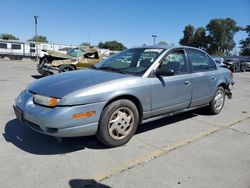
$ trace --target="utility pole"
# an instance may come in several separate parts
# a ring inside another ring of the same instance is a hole
[[[89,47],[91,46],[90,42],[91,36],[91,28],[89,27],[88,39]]]
[[[155,45],[155,38],[158,36],[156,35],[152,35],[153,39],[153,45]]]
[[[38,61],[38,38],[37,25],[38,21],[37,23],[39,16],[34,15],[36,16],[34,16],[35,22],[35,38],[36,42],[35,40],[36,44],[36,61]]]

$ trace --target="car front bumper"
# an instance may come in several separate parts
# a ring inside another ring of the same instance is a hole
[[[38,105],[33,102],[33,98],[32,93],[26,90],[19,95],[16,99],[15,103],[14,108],[15,113],[18,119],[22,121],[31,128],[36,131],[44,134],[53,136],[58,137],[73,137],[93,135],[95,134],[98,128],[98,124],[101,112],[106,102],[100,102],[91,104],[71,106],[60,107],[50,108]],[[77,119],[72,118],[72,115],[80,113],[88,112],[90,111],[95,111],[95,115],[88,117],[81,118]]]
[[[38,73],[45,75],[55,74],[59,72],[59,68],[57,67],[55,67],[44,65],[43,66],[37,65],[37,69]]]

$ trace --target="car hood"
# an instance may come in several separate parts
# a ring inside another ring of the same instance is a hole
[[[32,83],[28,88],[30,92],[50,97],[54,97],[61,98],[69,94],[79,90],[83,89],[102,83],[127,77],[132,77],[129,75],[123,74],[105,71],[88,69],[83,70],[75,71],[49,76],[44,78],[42,78]]]

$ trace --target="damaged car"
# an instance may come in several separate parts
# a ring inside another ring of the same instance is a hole
[[[99,50],[95,48],[85,47],[77,47],[79,48],[74,48],[67,52],[66,54],[59,52],[51,50],[42,50],[44,56],[40,58],[39,64],[37,66],[37,70],[41,75],[45,76],[57,73],[66,72],[75,70],[89,67],[96,64],[97,63],[101,60],[103,59],[103,54],[101,54]]]

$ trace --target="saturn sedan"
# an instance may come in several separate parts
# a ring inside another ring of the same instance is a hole
[[[230,86],[234,83],[232,74],[228,69],[218,66],[206,52],[196,48],[181,46],[153,46],[128,49],[100,62],[88,69],[69,72],[40,79],[29,85],[16,99],[14,107],[15,112],[18,119],[24,122],[31,128],[38,132],[56,137],[74,137],[92,135],[96,135],[99,141],[109,147],[114,147],[122,145],[128,142],[135,133],[139,124],[148,121],[174,114],[197,108],[205,107],[210,114],[217,114],[222,110],[225,100],[225,96],[232,97]]]

